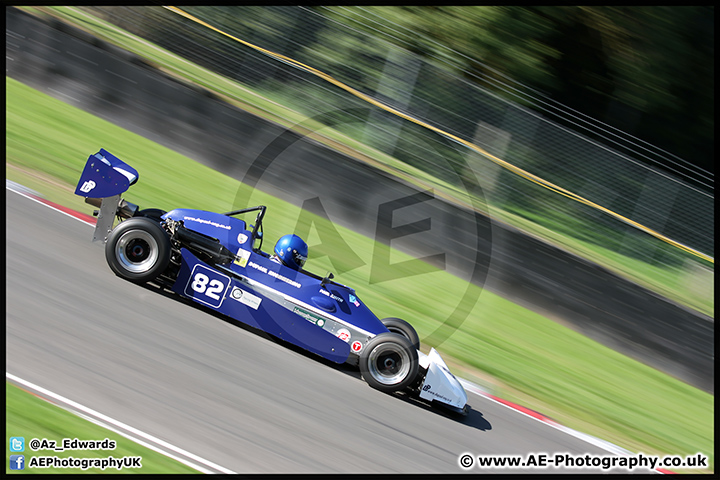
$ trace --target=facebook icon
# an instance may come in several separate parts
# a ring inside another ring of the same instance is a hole
[[[10,458],[10,465],[9,465],[11,470],[24,470],[24,464],[25,462],[24,455],[11,455]]]

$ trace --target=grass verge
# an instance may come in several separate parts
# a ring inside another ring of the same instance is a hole
[[[195,470],[166,456],[138,444],[116,433],[81,418],[47,402],[6,381],[6,473],[87,473],[91,474],[104,473],[140,473],[144,474],[163,473],[200,473]],[[107,458],[112,456],[115,460],[125,457],[140,457],[141,468],[121,469],[110,467],[104,469],[98,468],[47,468],[31,467],[32,457],[36,457],[36,463],[40,457],[57,457],[63,459],[71,458],[76,459]],[[28,446],[32,439],[41,439],[55,440],[59,446],[64,438],[84,440],[101,440],[108,439],[115,442],[116,448],[109,450],[68,450],[61,452],[49,450],[32,451]],[[24,470],[10,470],[10,454],[24,455],[25,466]],[[22,437],[25,441],[25,451],[16,453],[10,451],[10,437]]]

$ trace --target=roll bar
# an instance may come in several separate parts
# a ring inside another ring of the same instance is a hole
[[[267,207],[263,205],[258,205],[258,206],[241,209],[223,213],[223,215],[229,216],[233,216],[251,212],[258,211],[254,224],[252,225],[251,236],[251,245],[254,245],[254,241],[257,239],[260,239],[260,246],[258,247],[258,251],[262,246],[262,221]]]

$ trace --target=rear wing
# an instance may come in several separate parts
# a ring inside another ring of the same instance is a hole
[[[128,190],[130,186],[137,182],[139,175],[137,171],[118,158],[101,148],[99,152],[89,157],[75,191],[76,195],[93,198],[105,198],[121,194]]]
[[[89,156],[76,188],[75,194],[84,197],[86,202],[101,209],[93,213],[98,217],[92,242],[100,240],[104,242],[112,229],[115,215],[120,215],[131,218],[137,210],[137,206],[123,200],[119,196],[130,188],[129,187],[137,182],[139,175],[135,169],[105,150],[101,148],[98,153]]]

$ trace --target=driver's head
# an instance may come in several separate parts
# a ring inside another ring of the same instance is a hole
[[[274,248],[274,253],[282,262],[285,265],[296,270],[301,269],[304,265],[307,259],[308,253],[308,245],[298,236],[291,233],[280,238],[277,242]]]

